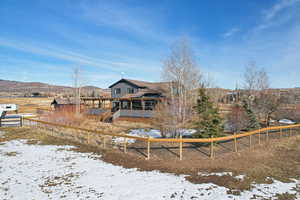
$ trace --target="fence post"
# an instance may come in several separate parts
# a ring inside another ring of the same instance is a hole
[[[237,148],[237,142],[236,133],[234,133],[234,137],[235,135],[234,140],[234,151],[237,152],[238,151]]]
[[[282,134],[282,128],[280,128],[279,140],[280,138],[281,140]]]
[[[182,153],[183,149],[181,148],[183,148],[182,135],[180,135],[180,141],[181,139],[179,146],[180,153],[179,151],[180,156],[180,160],[182,160]]]
[[[23,116],[21,116],[20,119],[20,127],[23,127]]]
[[[210,150],[210,158],[213,159],[214,155],[213,142],[214,141],[211,141]],[[211,139],[213,139],[213,136],[211,136]]]
[[[111,145],[113,149],[114,147],[114,138],[116,137],[112,136],[111,137]]]
[[[127,153],[127,138],[124,138],[124,153]]]
[[[90,132],[88,130],[87,143],[90,144]]]
[[[104,135],[103,140],[103,149],[107,148],[106,147],[106,137]]]
[[[260,130],[258,134],[258,138],[259,146],[261,143],[261,137],[260,139],[261,135],[261,131]]]
[[[150,150],[151,146],[150,148],[151,142],[150,143],[150,138],[148,135],[147,146],[147,160],[151,159],[150,158]]]
[[[290,138],[292,135],[292,130],[293,129],[289,128],[289,134]]]
[[[269,130],[267,130],[266,134],[267,138],[267,141],[269,141]]]
[[[251,150],[252,142],[252,135],[249,135],[249,147]]]

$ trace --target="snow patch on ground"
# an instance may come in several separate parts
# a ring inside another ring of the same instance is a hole
[[[146,137],[155,138],[161,138],[162,136],[160,130],[154,129],[131,129],[127,135],[141,137],[148,138]],[[179,130],[178,130],[180,135],[185,136],[190,136],[195,133],[196,133],[196,130],[194,129],[181,129]],[[113,142],[120,143],[124,142],[124,138],[117,138],[113,140],[115,141]],[[128,139],[127,142],[130,143],[134,143],[135,141],[135,139]]]
[[[149,200],[172,199],[204,199],[211,200],[220,199],[224,200],[231,199],[249,199],[255,195],[259,195],[265,198],[272,197],[277,193],[296,193],[291,189],[300,183],[299,179],[291,183],[283,183],[275,180],[273,184],[259,184],[253,185],[253,190],[242,192],[240,196],[235,196],[231,194],[227,194],[228,189],[210,183],[204,184],[193,184],[185,180],[184,175],[178,176],[171,174],[154,171],[148,172],[139,171],[136,169],[127,169],[104,162],[97,158],[101,157],[90,153],[81,153],[70,151],[71,146],[28,145],[23,140],[7,142],[0,146],[0,199],[20,200],[27,199],[41,199],[45,200],[50,199],[99,199],[112,200],[127,199],[136,200],[145,199]],[[6,152],[17,152],[12,156],[8,156]]]
[[[198,175],[203,176],[233,176],[233,173],[231,172],[221,172],[213,173],[199,172]]]
[[[234,177],[235,179],[240,180],[241,180],[241,181],[245,179],[246,175],[238,175]]]
[[[236,179],[239,180],[244,180],[246,177],[246,175],[241,175],[233,176],[233,173],[231,172],[219,172],[213,173],[199,172],[198,175],[201,176],[231,176]]]

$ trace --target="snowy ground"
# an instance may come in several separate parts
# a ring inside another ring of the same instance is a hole
[[[126,169],[121,167],[106,163],[98,159],[99,156],[87,153],[80,153],[68,150],[71,146],[57,146],[31,145],[25,144],[24,140],[16,140],[0,144],[0,199],[25,200],[34,199],[38,200],[55,199],[94,199],[117,200],[129,199],[132,200],[140,200],[145,199],[149,200],[172,199],[206,199],[210,200],[220,199],[224,200],[229,199],[250,199],[253,195],[257,195],[259,199],[272,197],[277,193],[296,193],[293,189],[300,184],[299,180],[292,183],[283,183],[276,181],[272,184],[268,185],[264,184],[254,184],[252,191],[242,192],[240,196],[236,196],[227,194],[227,188],[217,186],[213,184],[193,184],[185,180],[183,176],[176,176],[171,174],[161,173],[156,171],[148,172],[141,172],[134,169]]]
[[[148,137],[149,136],[154,138],[158,138],[162,137],[161,132],[159,130],[155,129],[133,129],[128,133],[131,135],[144,137]],[[181,129],[177,131],[179,132],[179,134],[183,136],[190,136],[195,133],[196,133],[196,130],[194,129]]]
[[[162,137],[161,132],[159,130],[155,129],[133,129],[129,131],[128,135],[142,137],[160,138]],[[194,129],[180,129],[179,132],[180,135],[185,136],[190,136],[195,133],[196,133],[196,130]],[[124,139],[122,138],[117,138],[116,137],[115,142],[120,142],[120,143],[124,141]],[[130,139],[129,141],[128,139],[128,143],[134,143],[135,141],[134,139]]]

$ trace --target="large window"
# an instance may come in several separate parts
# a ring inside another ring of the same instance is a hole
[[[132,88],[127,88],[127,93],[132,94],[134,93],[134,89]]]
[[[115,94],[120,94],[121,92],[121,88],[115,88],[114,91]]]

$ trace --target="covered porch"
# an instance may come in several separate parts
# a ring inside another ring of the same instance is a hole
[[[131,98],[111,98],[91,97],[82,97],[81,100],[87,107],[92,108],[107,109],[111,109],[112,113],[118,110],[154,110],[155,106],[158,102],[162,101],[162,98],[152,97]]]

